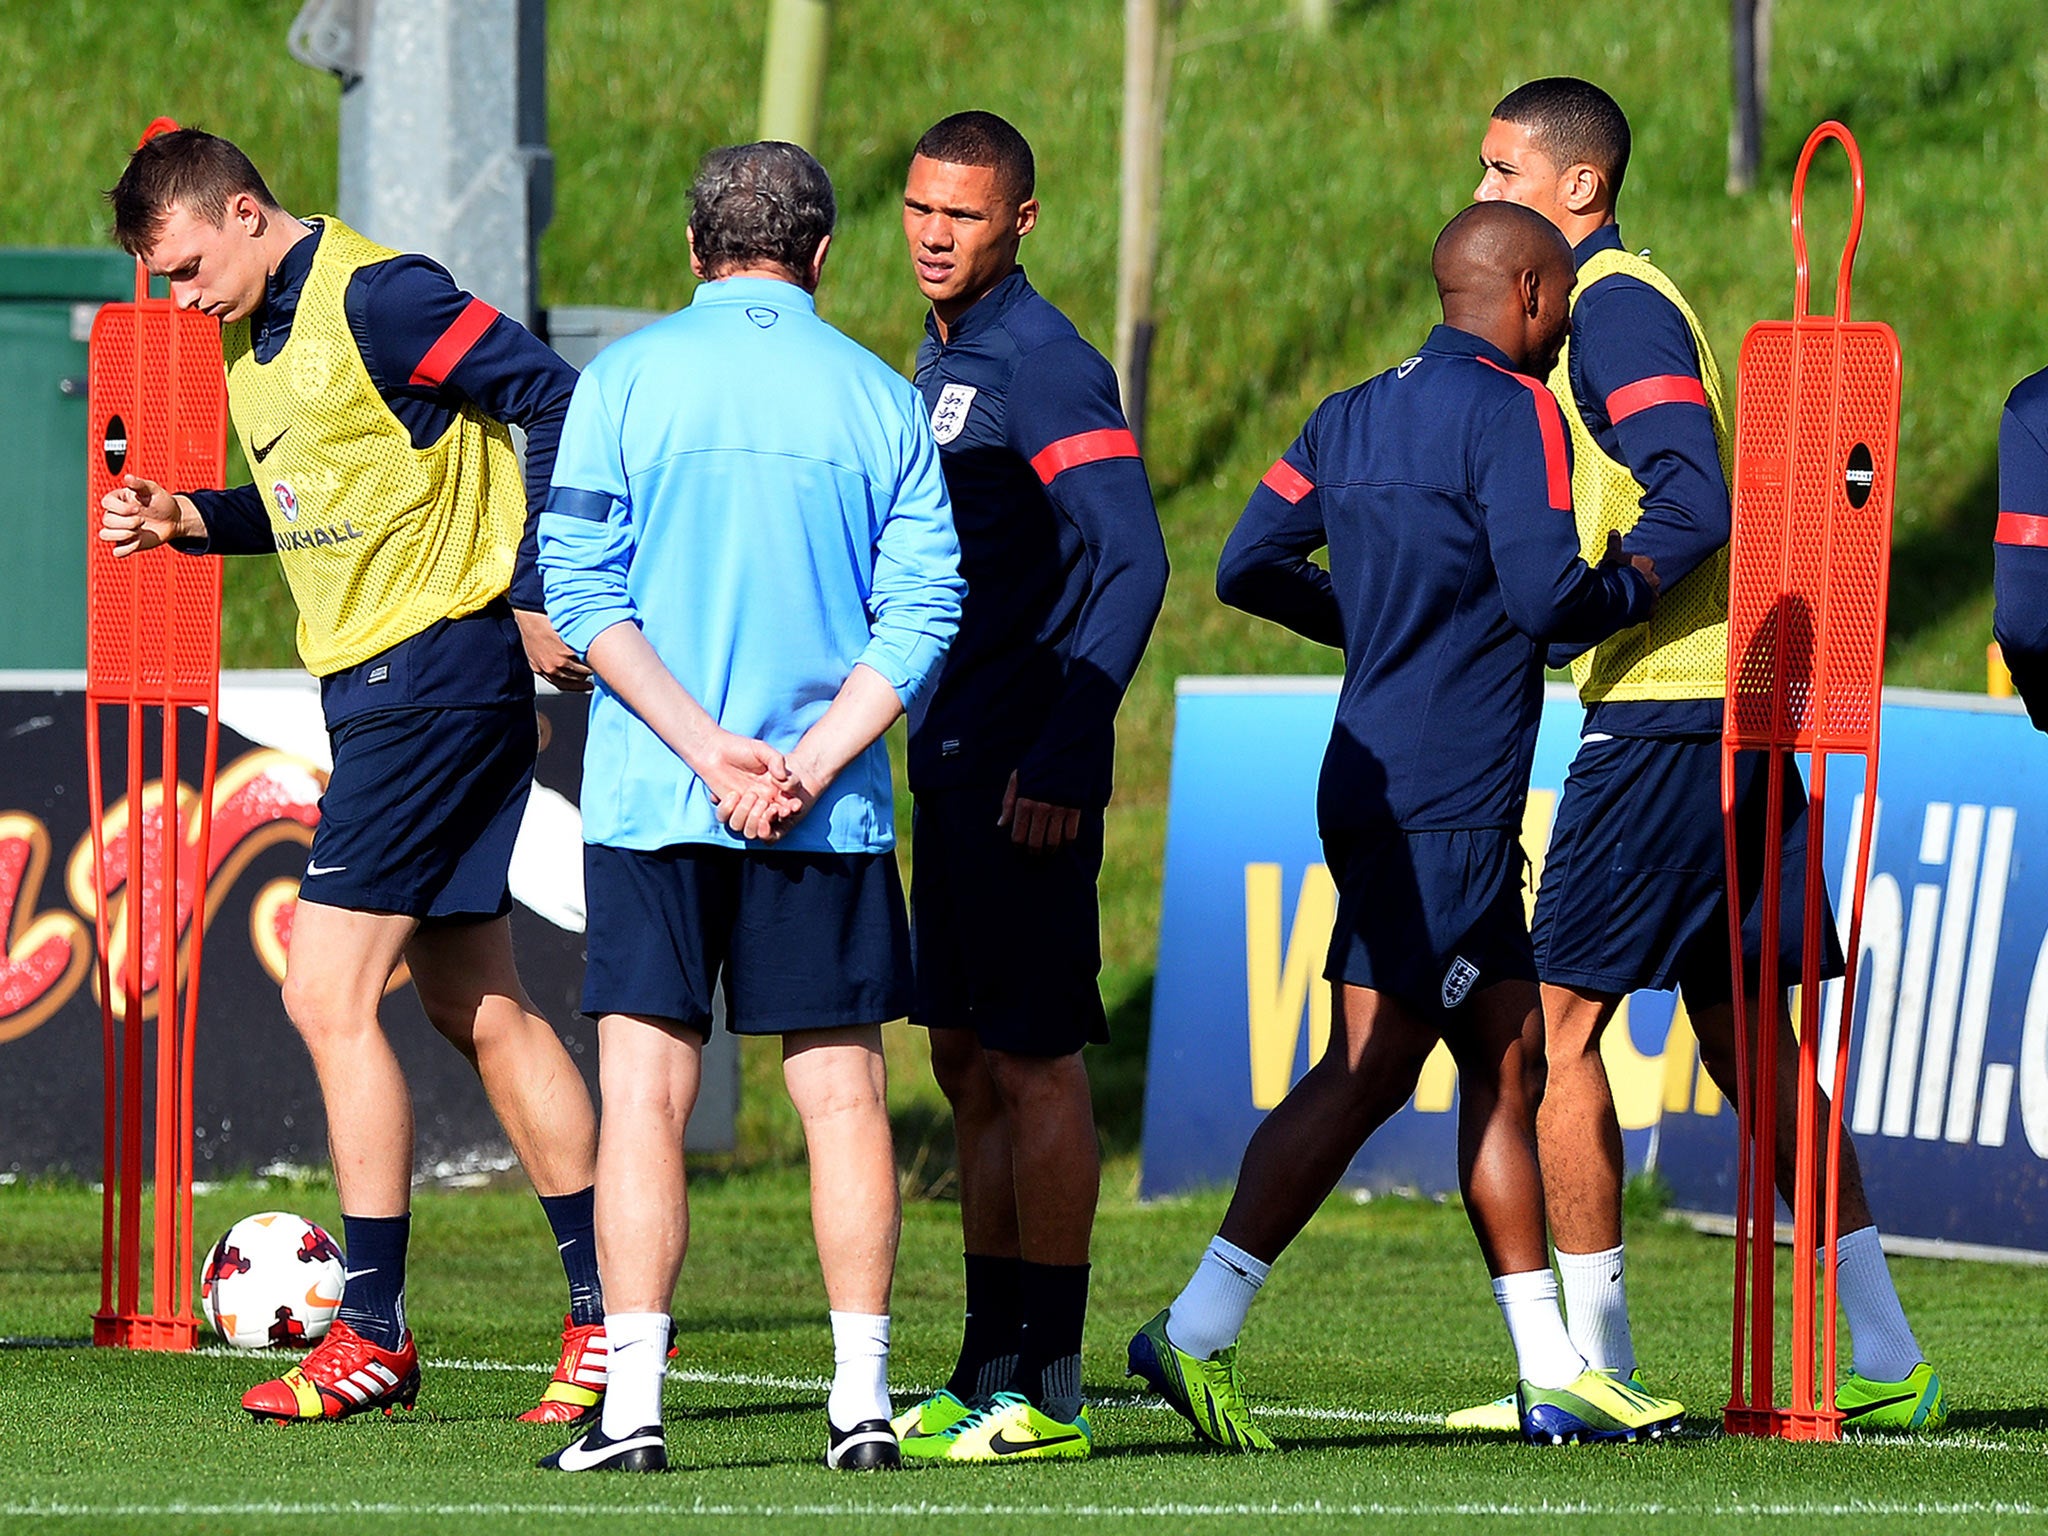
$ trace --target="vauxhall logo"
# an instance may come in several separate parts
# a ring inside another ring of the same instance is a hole
[[[352,520],[345,518],[340,527],[315,527],[304,529],[285,529],[276,531],[276,544],[280,552],[298,551],[337,545],[365,537],[364,531],[354,528]]]

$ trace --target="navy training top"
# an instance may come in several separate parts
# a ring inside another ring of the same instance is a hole
[[[527,432],[524,469],[529,511],[508,594],[512,608],[541,613],[544,601],[536,558],[536,534],[577,372],[517,321],[498,313],[476,334],[475,298],[457,287],[447,270],[422,254],[402,254],[355,271],[344,294],[344,313],[374,387],[418,448],[438,441],[464,403]],[[478,613],[439,621],[374,657],[322,679],[323,708],[330,726],[367,709],[406,705],[485,706],[532,697],[531,673],[501,604],[493,604]],[[274,554],[275,544],[262,491],[252,485],[187,492],[208,528],[205,541],[176,541],[186,553]],[[311,219],[311,236],[293,245],[267,280],[265,297],[250,318],[253,353],[259,362],[272,362],[287,341],[324,226]]]
[[[1541,643],[1598,640],[1649,617],[1653,591],[1633,567],[1590,567],[1582,560],[1572,511],[1569,439],[1555,399],[1541,383],[1514,372],[1506,354],[1477,336],[1439,324],[1414,358],[1324,402],[1255,490],[1223,553],[1216,584],[1222,600],[1344,651],[1346,668],[1317,798],[1322,832],[1392,824],[1405,830],[1516,829],[1521,824],[1541,707]],[[1327,571],[1307,558],[1327,543]]]
[[[1604,453],[1626,466],[1644,489],[1641,518],[1622,540],[1625,553],[1651,555],[1662,586],[1669,589],[1728,542],[1732,528],[1730,494],[1701,379],[1701,366],[1691,327],[1670,299],[1635,277],[1615,273],[1581,293],[1573,309],[1568,365],[1572,396],[1589,431]],[[1719,737],[1724,702],[1712,699],[1619,700],[1589,706],[1584,731],[1636,737]],[[1580,267],[1600,250],[1625,249],[1617,225],[1610,224],[1590,234],[1573,249]]]
[[[1034,290],[1020,267],[959,316],[942,342],[932,316],[915,365],[915,382],[929,411],[953,508],[967,590],[959,628],[937,683],[912,712],[908,766],[912,790],[1004,783],[1014,770],[1020,796],[1059,805],[1099,809],[1113,788],[1114,719],[1161,608],[1168,572],[1166,551],[1144,466],[1120,405],[1114,370],[1058,309]]]
[[[2035,726],[2048,731],[2048,369],[2018,383],[2006,401],[1999,434],[1999,510],[1994,543],[1994,634]]]

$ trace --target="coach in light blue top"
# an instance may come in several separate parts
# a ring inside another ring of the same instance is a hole
[[[609,1379],[600,1421],[540,1464],[556,1472],[666,1470],[660,1401],[675,1288],[684,1254],[685,1140],[718,988],[733,1032],[783,1036],[784,1077],[813,1161],[813,1221],[830,1309],[836,1372],[826,1405],[825,1465],[853,1469],[900,1465],[886,1382],[898,1199],[879,1026],[909,1012],[912,974],[909,929],[893,842],[891,766],[881,738],[934,674],[959,624],[964,587],[950,503],[924,407],[911,384],[818,318],[814,303],[837,210],[828,176],[800,146],[769,142],[714,150],[691,185],[690,264],[702,283],[688,308],[611,346],[580,379],[570,405],[538,545],[546,603],[564,641],[584,655],[596,679],[582,787],[587,955],[582,1009],[597,1018],[602,1092],[597,1238],[604,1255]]]
[[[813,295],[791,281],[738,276],[701,284],[688,308],[609,346],[582,375],[571,403],[540,534],[540,560],[550,620],[579,654],[610,625],[636,623],[678,680],[725,729],[788,749],[824,711],[856,662],[866,664],[895,687],[905,706],[935,672],[958,625],[964,582],[941,463],[916,390],[880,360],[817,317]],[[720,820],[704,783],[599,679],[591,712],[581,801],[586,841],[641,850],[691,842],[743,846]],[[886,747],[878,741],[840,775],[822,802],[776,846],[876,853],[893,847],[893,799]]]

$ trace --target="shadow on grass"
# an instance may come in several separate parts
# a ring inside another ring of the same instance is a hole
[[[665,1418],[692,1421],[719,1421],[795,1415],[808,1416],[818,1413],[825,1407],[823,1396],[813,1396],[799,1400],[774,1403],[754,1403],[719,1406],[702,1406],[686,1405],[679,1411],[672,1409],[666,1411]]]
[[[1985,1434],[2010,1433],[2037,1433],[2048,1431],[2048,1407],[2027,1407],[2022,1408],[1991,1410],[1952,1410],[1947,1423],[1948,1430]]]
[[[1379,1433],[1353,1431],[1340,1434],[1277,1437],[1282,1451],[1318,1451],[1418,1449],[1438,1450],[1453,1445],[1475,1445],[1474,1436],[1447,1431],[1410,1431]],[[1091,1458],[1186,1456],[1207,1459],[1236,1459],[1244,1454],[1188,1438],[1120,1440],[1113,1444],[1096,1444]],[[1505,1438],[1497,1438],[1495,1443],[1510,1444]]]

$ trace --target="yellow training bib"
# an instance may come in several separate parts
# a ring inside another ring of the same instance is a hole
[[[1727,634],[1728,554],[1725,546],[1678,583],[1663,588],[1649,622],[1614,635],[1573,662],[1572,675],[1583,702],[1718,698],[1724,695]],[[1584,558],[1595,564],[1602,558],[1610,529],[1626,533],[1640,519],[1644,489],[1626,466],[1603,452],[1582,418],[1570,385],[1569,341],[1549,381],[1572,435],[1574,450],[1573,499]],[[1704,329],[1671,280],[1644,257],[1610,249],[1598,252],[1580,268],[1572,308],[1600,281],[1619,274],[1636,278],[1671,300],[1690,328],[1700,362],[1702,384],[1725,476],[1732,484],[1732,404]]]
[[[223,327],[222,343],[233,422],[257,484],[264,494],[284,573],[299,608],[297,647],[307,669],[320,677],[351,667],[445,619],[478,611],[508,588],[526,516],[525,492],[508,428],[465,405],[437,441],[419,449],[376,389],[348,324],[343,301],[354,272],[397,255],[327,217],[288,339],[270,363],[256,361],[247,320]]]

